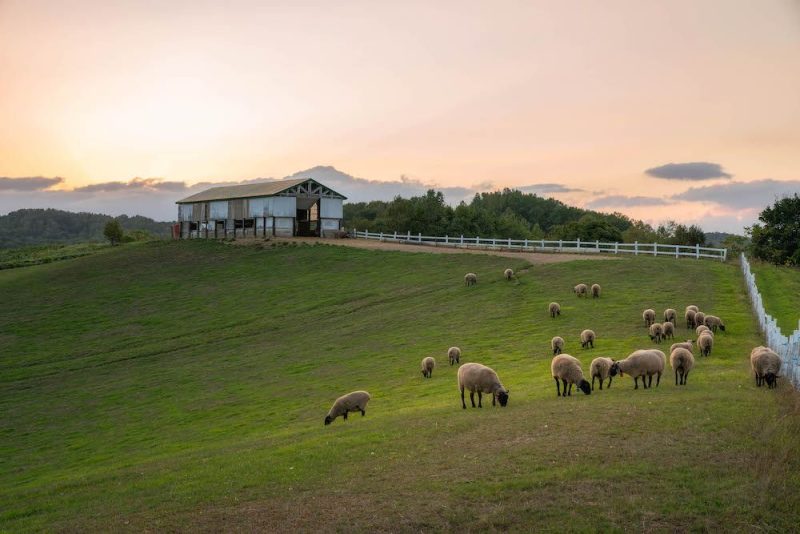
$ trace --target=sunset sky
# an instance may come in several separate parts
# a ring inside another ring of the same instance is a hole
[[[800,191],[800,1],[784,0],[437,2],[95,1],[0,0],[0,214],[26,206],[148,215],[163,220],[175,218],[174,201],[211,182],[280,178],[318,166],[335,166],[314,170],[354,200],[413,194],[431,186],[443,188],[452,203],[478,191],[512,186],[594,209],[618,211],[655,223],[670,218],[701,225],[704,229],[741,232],[775,196]]]

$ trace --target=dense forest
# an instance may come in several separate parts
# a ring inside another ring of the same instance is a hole
[[[114,219],[118,220],[125,232],[132,232],[150,234],[155,237],[168,238],[171,234],[170,223],[158,222],[146,217],[138,216],[131,217],[124,215],[115,218],[107,215],[88,213],[76,213],[54,209],[21,209],[0,217],[0,248],[9,248],[33,245],[61,243],[75,243],[95,241],[106,241],[103,233],[106,223]]]
[[[609,242],[654,242],[692,245],[705,243],[705,233],[696,225],[687,226],[670,221],[655,228],[641,221],[634,220],[620,213],[606,214],[570,206],[551,198],[545,198],[511,189],[501,191],[476,194],[470,203],[463,202],[454,208],[446,204],[442,193],[432,190],[421,196],[406,198],[397,197],[391,201],[377,201],[346,204],[343,208],[346,228],[368,229],[372,231],[421,233],[427,235],[457,235],[525,239],[568,239],[597,240]]]

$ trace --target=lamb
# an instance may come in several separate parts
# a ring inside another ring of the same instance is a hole
[[[467,273],[464,278],[466,287],[467,286],[471,286],[477,284],[477,275],[474,273]]]
[[[451,367],[455,363],[459,363],[460,361],[461,351],[459,347],[453,346],[448,349],[448,356]]]
[[[573,288],[573,292],[577,294],[578,296],[579,297],[588,295],[587,294],[588,288],[586,284],[581,283],[577,285]]]
[[[506,270],[505,268],[504,275],[505,279],[509,281],[513,278],[514,274],[512,269],[508,268]]]
[[[590,374],[592,378],[592,390],[594,390],[595,378],[599,379],[601,391],[603,388],[603,383],[606,378],[608,378],[608,389],[611,385],[612,379],[610,375],[610,369],[614,362],[611,358],[604,357],[600,357],[593,360],[590,365]]]
[[[719,317],[712,315],[706,315],[704,321],[705,326],[709,327],[715,334],[718,328],[723,331],[727,330],[723,322]]]
[[[663,339],[668,339],[666,338],[674,339],[674,324],[671,322],[664,322],[662,325],[663,333],[662,335]]]
[[[613,363],[610,370],[610,376],[622,375],[623,373],[631,375],[634,379],[635,383],[635,389],[638,389],[638,378],[642,376],[643,388],[652,387],[652,375],[657,374],[657,388],[660,383],[660,378],[664,370],[666,360],[666,356],[662,351],[654,349],[648,350],[638,350],[632,353],[626,358]],[[649,377],[649,383],[646,381]]]
[[[371,397],[369,393],[365,391],[355,391],[337,398],[324,420],[324,424],[328,425],[341,415],[346,422],[349,412],[355,412],[360,411],[363,417],[365,414],[365,409],[367,404]]]
[[[656,315],[654,309],[646,309],[642,314],[646,327],[650,327],[655,321]]]
[[[781,357],[768,347],[760,346],[753,349],[750,356],[751,364],[755,377],[757,387],[761,387],[765,382],[769,389],[776,388],[778,375],[781,365]]]
[[[658,323],[651,323],[649,330],[649,338],[657,343],[661,342],[664,331],[662,324]]]
[[[594,348],[593,344],[596,337],[594,331],[588,329],[581,331],[580,338],[582,348],[587,348],[587,346]]]
[[[688,308],[685,313],[685,317],[687,329],[693,329],[697,326],[695,322],[695,318],[696,312]]]
[[[601,287],[600,285],[595,283],[591,287],[591,293],[593,298],[599,298],[601,293]]]
[[[675,385],[686,385],[686,381],[688,376],[689,371],[694,367],[694,357],[690,350],[682,347],[677,347],[670,353],[670,364],[675,373]]]
[[[462,402],[462,408],[466,410],[466,405],[464,399],[464,392],[467,388],[470,392],[470,397],[473,409],[475,406],[474,395],[477,391],[479,400],[478,407],[482,409],[482,393],[492,394],[492,405],[495,406],[497,399],[502,407],[506,406],[509,398],[508,391],[501,383],[495,371],[488,367],[478,363],[466,363],[458,368],[458,384],[460,391]]]
[[[706,326],[704,324],[702,325],[697,326],[696,330],[696,334],[699,336],[700,335],[704,332],[708,332],[708,333],[713,335],[712,331]]]
[[[428,356],[423,359],[421,363],[421,367],[422,373],[425,378],[432,378],[432,372],[435,366],[435,358]]]
[[[691,353],[693,350],[693,344],[694,342],[690,339],[689,339],[685,342],[680,342],[672,344],[670,348],[670,353],[671,353],[677,348],[684,348],[690,351]]]
[[[565,342],[563,338],[559,336],[554,336],[551,341],[551,346],[553,350],[553,354],[556,355],[562,353]]]
[[[700,356],[709,356],[712,350],[714,338],[710,333],[702,333],[697,339],[697,344],[700,351]]]
[[[699,325],[703,325],[704,323],[705,313],[703,312],[698,311],[695,315],[695,324]]]
[[[571,396],[572,385],[574,384],[587,395],[591,395],[591,386],[584,376],[581,369],[579,360],[571,355],[565,354],[559,354],[552,359],[551,366],[551,372],[557,387],[557,396]],[[563,385],[563,394],[561,391],[559,379]]]
[[[560,309],[561,311],[560,305],[556,302],[551,302],[548,307],[551,317],[554,318],[558,315],[560,316]]]
[[[673,327],[676,323],[676,320],[677,314],[676,310],[669,308],[671,309],[666,309],[664,312],[664,323],[668,322],[672,323]]]

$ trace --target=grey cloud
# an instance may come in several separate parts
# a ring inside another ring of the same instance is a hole
[[[677,200],[710,202],[736,209],[758,209],[766,207],[771,204],[779,197],[800,192],[800,180],[782,181],[770,179],[765,179],[749,182],[732,182],[713,186],[693,187],[684,192],[670,197]]]
[[[688,163],[670,163],[645,170],[647,175],[659,178],[682,180],[705,180],[717,178],[731,179],[733,175],[724,172],[720,164],[705,162],[690,162]]]
[[[669,202],[662,198],[656,197],[636,196],[614,195],[610,195],[594,199],[587,203],[585,207],[592,209],[611,207],[653,206],[669,204]]]
[[[178,192],[187,190],[186,182],[178,181],[164,181],[159,178],[141,178],[137,177],[130,180],[128,182],[116,181],[93,184],[73,189],[74,192],[83,193],[106,192],[129,191],[161,191]]]
[[[40,191],[45,190],[56,185],[64,182],[64,178],[60,177],[46,178],[48,177],[35,176],[37,177],[19,177],[15,178],[9,177],[0,177],[0,190],[11,191]]]
[[[517,187],[515,188],[524,192],[540,194],[576,192],[583,192],[583,189],[568,187],[562,184],[554,183],[541,183],[535,184]]]

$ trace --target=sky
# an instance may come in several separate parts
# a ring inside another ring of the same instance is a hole
[[[514,187],[592,209],[620,212],[653,223],[672,219],[716,231],[743,232],[775,198],[800,191],[800,2],[793,0],[589,1],[379,2],[170,1],[0,0],[0,214],[24,207],[48,207],[175,219],[175,201],[210,185],[307,174],[338,181],[329,185],[354,201],[417,194],[432,186],[444,190],[449,203],[470,198],[475,192]]]

